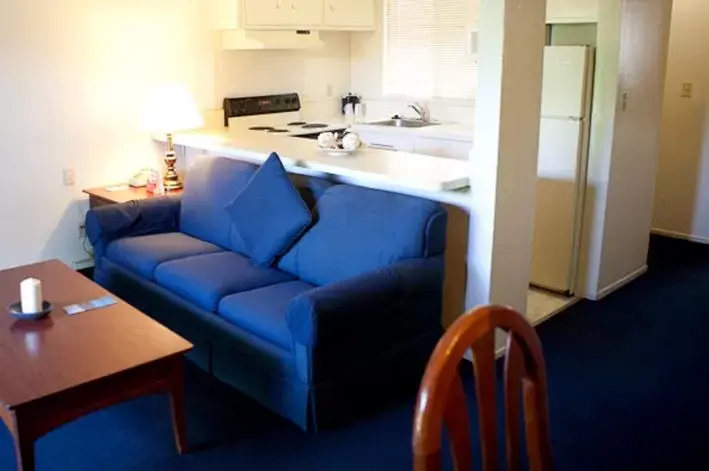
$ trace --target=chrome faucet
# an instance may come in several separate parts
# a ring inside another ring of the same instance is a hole
[[[413,109],[418,115],[420,120],[425,123],[429,123],[431,119],[430,111],[427,105],[419,103],[413,103],[408,106]]]

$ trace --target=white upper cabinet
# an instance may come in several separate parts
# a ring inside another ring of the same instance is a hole
[[[376,21],[375,16],[375,0],[324,0],[324,28],[328,29],[347,30],[374,30]]]
[[[598,18],[599,0],[547,0],[547,23],[594,23],[598,22]]]
[[[210,0],[213,28],[219,30],[233,30],[237,29],[258,30],[323,30],[356,31],[374,30],[376,22],[375,13],[375,0]]]
[[[281,0],[245,0],[244,7],[244,18],[245,26],[276,26],[289,24],[291,20],[292,14],[289,1]]]
[[[323,0],[244,0],[244,21],[246,27],[266,27],[270,28],[285,27],[315,27],[319,25],[323,22]]]
[[[285,3],[288,3],[292,13],[291,20],[294,25],[301,27],[303,26],[316,28],[323,23],[323,6],[324,0],[284,0]]]

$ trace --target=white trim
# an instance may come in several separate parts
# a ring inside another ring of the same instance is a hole
[[[653,234],[672,238],[685,240],[693,242],[705,244],[709,244],[709,237],[689,234],[679,232],[660,229],[652,229],[651,232]]]
[[[530,322],[534,328],[543,323],[547,321],[581,301],[584,298],[578,297],[570,297],[564,305],[555,310],[532,322]]]
[[[623,287],[641,276],[648,271],[648,266],[646,265],[641,268],[621,279],[602,289],[597,293],[595,297],[589,298],[595,301],[599,301],[607,296]]]
[[[76,270],[82,270],[94,267],[95,266],[93,258],[88,258],[86,259],[80,260],[72,262],[72,267]]]

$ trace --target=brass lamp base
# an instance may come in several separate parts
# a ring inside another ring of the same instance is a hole
[[[181,190],[183,186],[175,169],[177,159],[174,148],[172,134],[168,133],[167,136],[167,141],[165,161],[167,167],[167,171],[163,179],[163,185],[166,192]]]

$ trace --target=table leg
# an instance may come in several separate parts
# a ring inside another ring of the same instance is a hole
[[[18,471],[35,471],[35,466],[34,439],[26,435],[23,430],[23,425],[15,414],[12,434],[14,439],[17,467]]]
[[[170,389],[169,394],[175,440],[178,453],[183,454],[188,452],[186,425],[184,402],[184,378],[183,363],[181,358],[177,358],[174,363]]]

